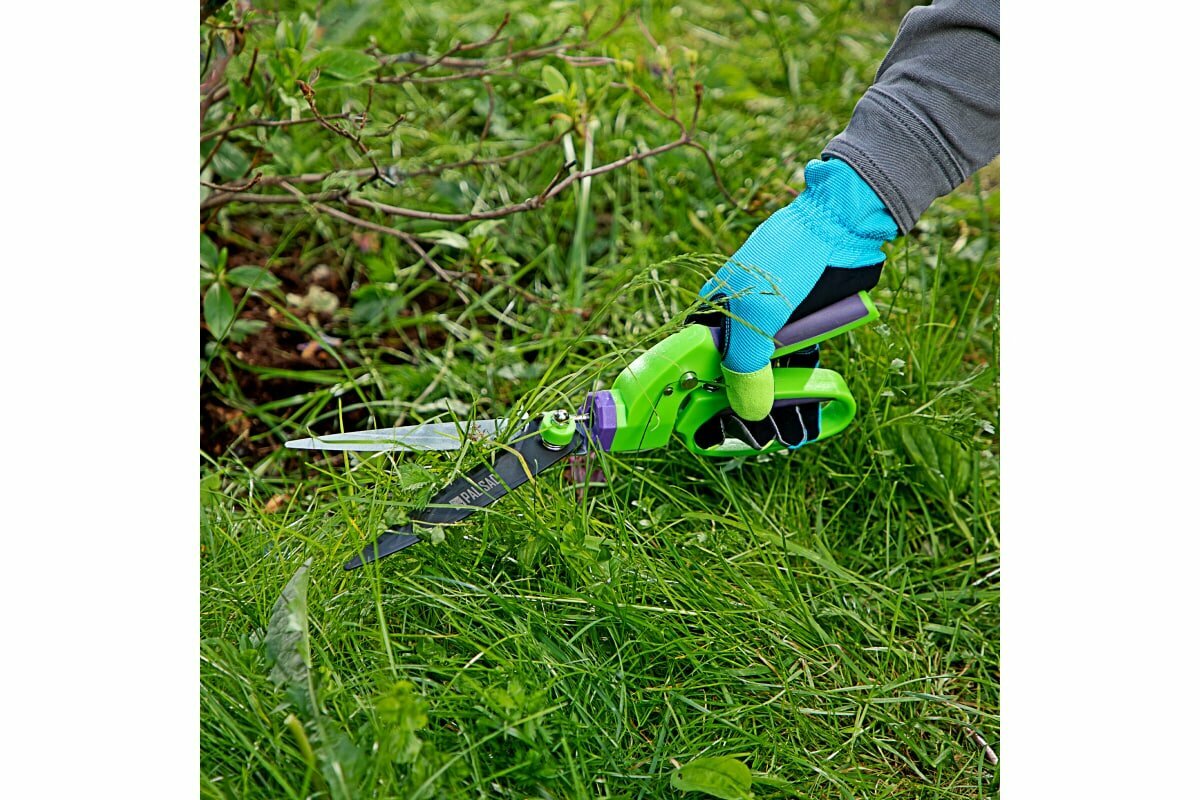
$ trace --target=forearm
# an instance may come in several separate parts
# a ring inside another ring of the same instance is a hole
[[[914,8],[905,16],[893,45],[881,65],[875,81],[860,100],[846,129],[828,144],[821,157],[835,157],[850,164],[883,201],[902,233],[909,231],[934,199],[950,192],[999,153],[999,3],[995,0],[935,0],[933,5]]]

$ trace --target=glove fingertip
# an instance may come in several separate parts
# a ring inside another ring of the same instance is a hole
[[[774,404],[774,382],[772,369],[769,364],[753,372],[739,372],[731,369],[722,364],[722,371],[725,377],[726,393],[732,410],[739,416],[748,421],[758,421],[766,418]]]

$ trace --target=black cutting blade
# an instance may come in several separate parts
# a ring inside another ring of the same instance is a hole
[[[411,533],[412,529],[411,523],[390,528],[383,534],[368,548],[345,564],[345,569],[349,570],[361,567],[364,563],[380,559],[397,552],[419,542],[419,538]]]
[[[414,534],[423,526],[445,524],[461,521],[475,511],[488,506],[568,456],[586,449],[587,437],[577,422],[575,435],[568,445],[557,449],[546,446],[539,433],[540,419],[532,421],[518,434],[517,439],[500,453],[491,464],[484,464],[440,490],[424,509],[414,514],[409,523],[391,527],[360,554],[346,563],[345,569],[350,570],[393,554],[422,540]]]

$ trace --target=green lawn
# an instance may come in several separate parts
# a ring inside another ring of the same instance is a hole
[[[582,36],[579,5],[562,2],[286,3],[251,20],[203,120],[202,181],[243,191],[288,200],[215,202],[221,190],[202,188],[203,273],[201,518],[201,787],[204,797],[687,798],[669,780],[676,767],[706,756],[731,756],[751,768],[754,797],[972,797],[996,795],[999,728],[998,172],[995,166],[930,209],[916,232],[895,242],[875,297],[882,319],[823,347],[823,365],[842,372],[859,401],[859,417],[844,434],[789,456],[710,461],[678,448],[603,459],[607,482],[582,495],[555,470],[463,524],[377,565],[347,574],[342,562],[482,454],[428,454],[358,462],[278,449],[282,441],[316,432],[418,422],[446,408],[492,416],[571,405],[681,323],[706,275],[801,184],[802,165],[844,124],[910,3],[778,2],[640,3],[611,35],[621,8],[600,5],[588,47],[501,62],[491,76],[412,81],[470,71],[440,63],[389,83],[460,42],[485,41],[510,12],[497,41],[451,57],[489,57]],[[523,202],[559,180],[567,141],[581,170],[671,143],[691,121],[697,82],[704,97],[689,143],[572,184],[537,208],[493,220],[441,221],[389,215],[346,199],[455,215]],[[313,87],[316,106],[344,136],[317,124],[236,127],[247,120],[310,118],[298,79]],[[223,52],[212,23],[200,31],[210,71]],[[360,221],[410,234],[442,276],[409,243]],[[285,587],[304,566],[285,609],[272,616]],[[361,54],[414,54],[384,65]],[[397,171],[364,185],[375,164]],[[334,172],[311,183],[280,178]],[[591,121],[593,152],[580,132]]]

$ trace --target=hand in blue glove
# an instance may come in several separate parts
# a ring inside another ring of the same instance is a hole
[[[727,304],[728,313],[724,322],[723,370],[730,404],[734,412],[748,421],[766,418],[775,400],[770,358],[776,347],[773,337],[814,288],[827,267],[856,268],[882,264],[884,257],[880,246],[898,236],[897,226],[874,191],[849,165],[837,159],[809,161],[805,169],[806,189],[790,204],[772,214],[701,289],[701,297],[721,306]]]

